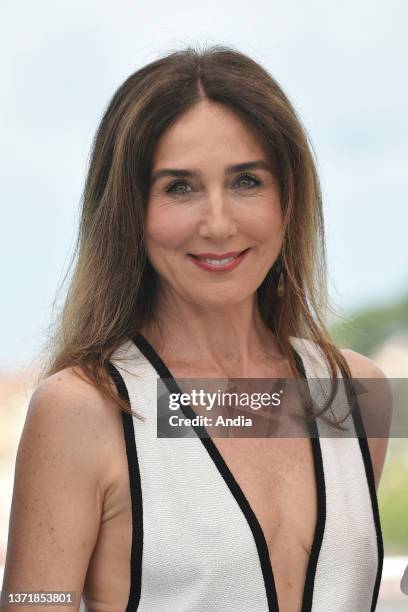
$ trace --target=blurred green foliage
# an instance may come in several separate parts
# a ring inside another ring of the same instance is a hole
[[[389,440],[387,455],[377,494],[383,535],[385,554],[398,555],[408,555],[408,438],[394,438]],[[365,308],[349,316],[346,321],[338,321],[329,327],[332,337],[338,346],[351,349],[370,357],[377,348],[393,335],[408,331],[408,295],[400,301],[382,306]]]
[[[330,331],[337,345],[343,348],[348,348],[361,353],[369,357],[376,347],[384,342],[391,336],[403,330],[408,330],[408,294],[405,298],[398,302],[378,307],[368,307],[361,310],[347,318],[347,321],[340,321],[335,323],[330,326]]]
[[[406,439],[394,438],[389,441],[389,448],[378,492],[378,500],[384,540],[387,554],[395,554],[408,555],[408,444]]]

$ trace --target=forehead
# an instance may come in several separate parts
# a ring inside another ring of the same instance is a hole
[[[215,163],[219,161],[228,159],[230,163],[239,162],[250,158],[258,159],[267,157],[262,145],[244,122],[232,110],[221,104],[205,100],[195,106],[182,116],[162,134],[156,146],[153,158],[153,166],[175,164],[184,166],[193,163],[208,163],[210,159]]]

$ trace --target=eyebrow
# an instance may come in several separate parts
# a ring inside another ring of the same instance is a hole
[[[164,168],[154,172],[151,179],[151,185],[163,176],[182,177],[197,177],[201,176],[201,172],[194,169],[186,169]],[[270,164],[263,160],[257,160],[255,161],[244,162],[239,164],[227,166],[225,170],[225,175],[229,175],[240,171],[262,169],[272,173],[272,169]]]

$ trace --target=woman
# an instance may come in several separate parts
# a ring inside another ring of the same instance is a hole
[[[156,436],[157,378],[297,378],[324,377],[334,379],[330,400],[334,399],[338,377],[386,378],[380,367],[360,354],[336,348],[325,327],[326,308],[323,217],[318,178],[307,137],[291,104],[275,80],[256,62],[235,50],[218,46],[202,51],[190,48],[172,53],[141,68],[119,87],[103,116],[94,143],[84,194],[76,266],[52,349],[52,360],[46,376],[32,396],[17,458],[4,589],[75,591],[92,611],[139,610],[153,612],[362,611],[376,608],[383,553],[376,494],[385,456],[387,439],[323,438],[324,418],[312,422],[312,437],[227,439],[198,437],[166,439]],[[330,401],[319,412],[325,418]]]

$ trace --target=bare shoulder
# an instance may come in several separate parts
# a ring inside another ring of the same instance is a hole
[[[118,458],[123,457],[123,440],[120,434],[120,414],[115,402],[107,400],[98,389],[78,376],[72,369],[66,369],[44,380],[35,390],[30,401],[17,452],[3,588],[10,591],[43,589],[82,592],[89,564],[100,530],[100,525],[110,505],[114,505],[120,465]]]
[[[362,382],[368,391],[358,396],[358,402],[367,434],[367,439],[373,467],[376,488],[378,488],[385,461],[388,445],[393,408],[393,394],[390,382],[384,370],[373,360],[351,349],[340,349],[349,366],[353,379],[372,379],[372,383],[367,380]]]
[[[386,374],[376,362],[360,353],[350,349],[340,349],[348,364],[354,378],[387,378]]]
[[[113,442],[121,432],[120,413],[118,406],[93,385],[85,380],[72,368],[66,368],[43,380],[34,391],[29,404],[24,429],[35,430],[35,434],[30,436],[31,441],[41,437],[48,438],[48,441],[61,448],[68,447],[71,443],[76,456],[88,462],[92,460],[97,480],[102,492],[110,486],[113,474],[108,468],[114,464],[111,460],[114,449]]]
[[[41,381],[34,391],[30,403],[34,401],[38,398],[43,398],[60,400],[58,403],[59,407],[65,400],[70,399],[65,404],[65,410],[72,409],[78,401],[89,410],[100,413],[110,411],[112,404],[109,404],[102,392],[84,378],[76,368],[68,367]],[[114,389],[113,382],[110,387]]]

